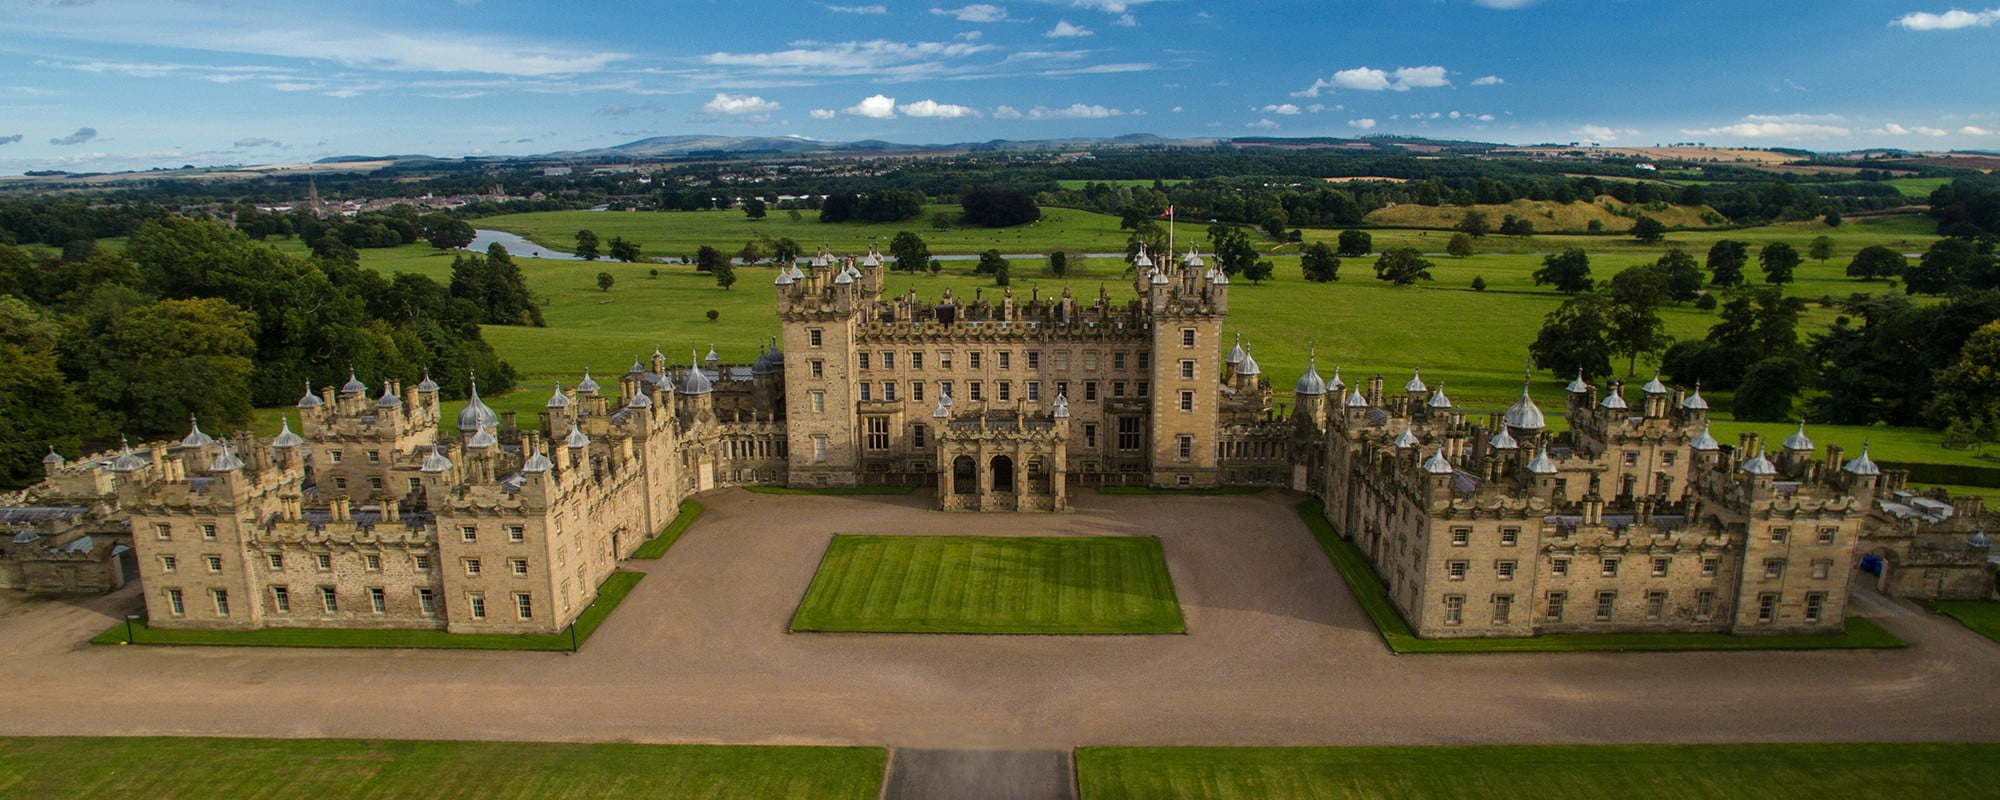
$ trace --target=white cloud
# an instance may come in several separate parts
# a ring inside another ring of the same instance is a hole
[[[962,22],[983,23],[1004,21],[1009,18],[1005,7],[982,3],[977,3],[954,9],[934,7],[930,9],[932,14],[950,16]]]
[[[811,109],[808,113],[811,118],[817,120],[828,120],[833,119],[837,113],[834,109]]]
[[[1884,124],[1881,128],[1868,131],[1870,133],[1899,136],[1916,135],[1939,137],[1949,135],[1950,131],[1929,126],[1919,125],[1908,127],[1891,122]]]
[[[1489,122],[1496,120],[1493,114],[1482,114],[1475,118],[1480,121]]]
[[[876,94],[864,99],[857,104],[846,109],[847,114],[876,119],[887,119],[895,117],[895,99],[880,94]]]
[[[968,106],[936,102],[930,98],[912,103],[902,104],[895,108],[907,117],[950,119],[980,116],[980,112]]]
[[[1037,106],[1025,112],[1004,105],[996,107],[993,115],[995,119],[1064,120],[1071,119],[1101,119],[1114,117],[1140,115],[1144,112],[1137,110],[1125,110],[1094,104],[1074,103],[1068,106],[1054,108],[1043,106]]]
[[[1847,127],[1837,124],[1843,120],[1837,115],[1748,115],[1737,123],[1703,129],[1681,129],[1682,133],[1693,135],[1716,135],[1760,139],[1796,139],[1842,137],[1850,135],[1852,131]]]
[[[2000,22],[2000,8],[1971,12],[1955,8],[1944,13],[1916,12],[1905,15],[1891,22],[1891,25],[1915,31],[1954,30],[1970,27],[1988,27]]]
[[[1135,16],[1129,13],[1124,13],[1113,21],[1113,25],[1124,27],[1137,27],[1139,24]]]
[[[234,146],[240,148],[273,147],[283,148],[283,144],[277,140],[261,137],[245,137],[235,140]]]
[[[846,6],[838,5],[826,5],[826,9],[833,12],[863,15],[880,15],[888,13],[886,7],[878,4]]]
[[[1594,124],[1587,124],[1571,131],[1571,135],[1576,135],[1588,140],[1602,142],[1615,141],[1619,135],[1619,131],[1606,126]]]
[[[1266,129],[1274,129],[1279,127],[1279,124],[1268,118],[1263,118],[1245,125],[1249,128]]]
[[[1287,103],[1283,104],[1269,104],[1256,109],[1265,113],[1270,113],[1282,115],[1297,115],[1301,113],[1302,109],[1294,104]]]
[[[1361,118],[1363,119],[1348,120],[1347,125],[1354,128],[1362,130],[1373,130],[1377,125],[1377,120],[1370,118]]]
[[[1506,82],[1504,79],[1496,75],[1486,75],[1471,81],[1471,85],[1476,87],[1502,85]]]
[[[1178,105],[1171,107],[1170,112],[1173,113],[1182,113],[1184,110],[1183,106]]]
[[[763,52],[714,52],[702,57],[703,63],[721,67],[739,67],[788,76],[810,76],[886,74],[908,73],[913,77],[936,77],[940,62],[993,50],[993,46],[964,41],[942,42],[901,42],[877,39],[868,41],[825,42],[807,41],[791,42],[789,49]]]
[[[1403,67],[1396,70],[1394,88],[1399,91],[1415,88],[1437,88],[1451,86],[1445,68],[1438,66],[1423,66],[1419,67]]]
[[[1043,35],[1049,38],[1070,38],[1085,37],[1093,35],[1092,31],[1086,27],[1075,25],[1065,20],[1059,20],[1056,26]]]
[[[1990,136],[1994,135],[1994,131],[1977,126],[1967,125],[1958,130],[1959,134],[1974,136]]]
[[[700,108],[706,114],[739,116],[746,115],[767,115],[780,109],[780,104],[758,96],[744,95],[735,95],[719,92]]]
[[[53,145],[65,146],[81,144],[96,138],[98,134],[96,129],[89,127],[81,127],[68,136],[50,138],[49,143]]]
[[[1406,91],[1419,88],[1437,88],[1451,86],[1446,69],[1440,66],[1420,66],[1416,67],[1400,67],[1392,72],[1381,69],[1362,67],[1337,71],[1329,78],[1316,79],[1307,89],[1291,92],[1294,97],[1317,97],[1323,89],[1342,89],[1358,91],[1382,91],[1387,90]]]
[[[993,112],[994,119],[1009,120],[1020,119],[1024,116],[1019,110],[1007,105],[998,105]]]

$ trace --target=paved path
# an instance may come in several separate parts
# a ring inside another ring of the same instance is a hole
[[[1190,498],[1075,495],[1078,512],[1059,515],[950,515],[926,510],[927,497],[826,497],[753,494],[732,489],[702,498],[709,510],[663,560],[630,565],[650,574],[580,653],[320,650],[274,648],[102,647],[83,643],[135,605],[134,593],[72,601],[0,602],[0,734],[177,734],[747,743],[845,743],[943,749],[1062,749],[1077,745],[1215,745],[2000,740],[2000,647],[1939,615],[1919,612],[1880,618],[1913,646],[1895,651],[1608,654],[1391,655],[1291,509],[1297,498],[1282,493]],[[997,636],[785,633],[785,626],[833,532],[1160,536],[1191,633],[1184,636]]]
[[[1076,783],[1071,753],[1066,750],[947,750],[903,748],[892,752],[882,795],[883,800],[1076,800]]]

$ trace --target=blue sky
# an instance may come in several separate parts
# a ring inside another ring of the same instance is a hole
[[[523,154],[606,146],[648,136],[703,133],[925,143],[1150,133],[1176,137],[1414,135],[1523,143],[1589,141],[1621,146],[1675,142],[1838,149],[1879,146],[2000,149],[2000,7],[1942,5],[1936,0],[1748,0],[1693,2],[1621,0],[1408,0],[1224,3],[1183,0],[1014,0],[990,3],[841,0],[837,2],[442,0],[287,2],[252,0],[0,0],[0,172],[305,161],[336,154]]]

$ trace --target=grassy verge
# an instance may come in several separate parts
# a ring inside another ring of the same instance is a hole
[[[744,488],[750,492],[766,494],[813,495],[909,495],[915,491],[915,487],[903,486],[810,487],[749,486]]]
[[[1938,600],[1928,602],[1929,607],[1936,611],[1950,616],[1971,630],[1996,642],[2000,642],[2000,602],[1992,601],[1952,601]]]
[[[1259,494],[1269,487],[1245,486],[1237,486],[1206,488],[1159,488],[1144,486],[1103,486],[1095,488],[1099,495],[1154,495],[1177,496],[1214,496]]]
[[[567,651],[573,646],[569,630],[554,634],[499,634],[453,633],[437,630],[356,630],[292,628],[271,628],[243,631],[204,631],[151,629],[142,622],[132,627],[134,644],[359,648],[396,648]],[[598,589],[598,595],[573,624],[575,645],[581,647],[646,574],[621,571],[613,573]],[[122,622],[90,640],[94,644],[125,644],[126,628]]]
[[[795,631],[1010,634],[1130,634],[1183,633],[1186,629],[1158,539],[1150,537],[839,536],[834,537],[790,626]]]
[[[1254,798],[1520,798],[1527,800],[1616,797],[1625,800],[1708,797],[1777,800],[1891,796],[1936,798],[1989,796],[2000,777],[2000,744],[1855,744],[1599,745],[1273,748],[1080,748],[1075,754],[1082,800],[1171,797],[1180,800],[1231,800]]]
[[[1739,636],[1723,633],[1640,633],[1550,634],[1532,637],[1464,639],[1419,639],[1388,599],[1386,588],[1357,547],[1341,537],[1324,518],[1320,501],[1310,500],[1298,504],[1297,511],[1391,650],[1399,654],[1426,653],[1601,651],[1661,651],[1895,648],[1907,644],[1868,619],[1848,617],[1843,634],[1812,636]]]
[[[867,799],[877,798],[886,752],[873,747],[787,747],[319,739],[238,739],[162,737],[0,737],[0,795],[45,800],[90,800],[107,797],[199,798],[296,798],[390,800],[445,797],[470,797],[531,800],[581,800],[585,798],[696,798],[723,800],[792,797]]]
[[[658,536],[640,546],[631,557],[637,559],[659,559],[701,515],[705,510],[703,505],[693,500],[685,500],[680,505],[678,514]]]

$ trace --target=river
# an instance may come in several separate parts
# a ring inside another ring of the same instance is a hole
[[[506,248],[510,254],[517,257],[550,259],[555,260],[582,260],[573,254],[550,249],[514,234],[500,231],[481,229],[475,229],[475,237],[468,249],[477,252],[483,252],[492,244],[497,243]]]

